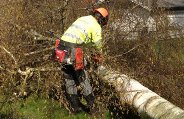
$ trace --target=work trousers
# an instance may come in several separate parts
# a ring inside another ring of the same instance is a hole
[[[73,65],[66,65],[61,69],[64,71],[65,85],[66,89],[66,93],[70,95],[74,95],[72,94],[77,95],[78,93],[78,88],[77,88],[78,86],[81,90],[81,94],[84,96],[88,96],[88,95],[93,93],[92,90],[92,86],[90,85],[90,81],[87,71],[86,71],[83,69],[75,71],[75,69]]]

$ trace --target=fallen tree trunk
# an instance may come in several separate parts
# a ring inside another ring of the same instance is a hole
[[[142,118],[167,119],[184,119],[184,110],[176,106],[171,103],[150,90],[142,85],[137,81],[133,79],[132,79],[125,75],[118,72],[108,70],[104,67],[99,67],[98,72],[98,73],[102,80],[106,82],[110,85],[112,85],[115,89],[115,90],[119,95],[121,103],[123,106],[126,102],[127,103],[135,108]]]

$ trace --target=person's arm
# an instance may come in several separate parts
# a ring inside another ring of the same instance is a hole
[[[102,40],[102,36],[101,29],[98,31],[97,29],[93,35],[93,42],[97,51],[96,52],[93,56],[93,60],[97,63],[99,64],[103,62],[104,60],[102,49],[103,47]]]
[[[102,29],[100,28],[96,29],[94,29],[92,35],[92,42],[93,42],[95,46],[98,51],[102,52],[102,45],[103,47],[102,40]]]

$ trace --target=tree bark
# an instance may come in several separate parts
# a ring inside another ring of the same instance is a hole
[[[98,68],[98,73],[101,79],[114,87],[116,92],[118,93],[121,103],[123,106],[126,102],[127,103],[135,108],[142,118],[165,119],[184,119],[184,110],[176,106],[158,95],[142,85],[137,81],[125,75],[118,72],[112,71],[109,70],[102,66]]]

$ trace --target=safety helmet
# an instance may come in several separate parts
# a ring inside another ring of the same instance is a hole
[[[98,20],[101,25],[106,25],[108,21],[109,14],[107,10],[108,9],[102,8],[96,8],[98,9],[94,9],[95,14],[96,13],[98,13],[103,17],[99,19]]]
[[[107,18],[109,14],[108,11],[104,8],[98,8],[94,10],[96,11],[94,12],[97,12],[101,14],[105,19],[106,16]]]

